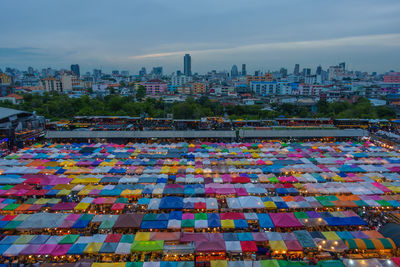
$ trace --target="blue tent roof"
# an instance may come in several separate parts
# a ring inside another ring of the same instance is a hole
[[[240,219],[238,220],[234,220],[235,229],[236,228],[248,228],[248,224],[246,220]]]
[[[162,209],[182,209],[183,207],[183,197],[169,196],[167,197],[163,197],[161,200],[159,208]]]
[[[274,228],[274,225],[269,215],[265,213],[258,213],[257,216],[259,220],[259,224],[261,228]]]
[[[84,251],[84,250],[87,245],[86,243],[75,243],[75,245],[74,243],[68,251],[67,254],[74,255],[82,255]]]
[[[142,221],[141,228],[142,229],[167,229],[168,225],[168,221]]]

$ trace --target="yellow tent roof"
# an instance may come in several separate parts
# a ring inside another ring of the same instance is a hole
[[[98,253],[101,248],[103,243],[91,242],[92,243],[87,243],[89,244],[85,247],[84,252],[85,253]]]
[[[283,240],[272,240],[274,241],[269,241],[269,245],[271,249],[271,250],[278,251],[286,251],[287,249],[286,245]]]
[[[90,204],[91,203],[85,203],[81,202],[76,206],[75,206],[74,210],[79,210],[83,211],[89,208]]]
[[[221,227],[224,228],[235,228],[234,224],[234,220],[221,220]]]
[[[265,201],[267,202],[263,202],[263,203],[265,207],[265,208],[270,209],[277,209],[277,208],[276,204],[272,201]]]
[[[125,267],[126,263],[122,262],[108,263],[96,263],[98,262],[91,264],[91,267]]]
[[[59,191],[56,195],[57,196],[66,196],[70,194],[71,192],[71,190],[63,189]]]
[[[328,240],[341,240],[341,238],[335,233],[337,232],[331,231],[324,231],[326,232],[321,232],[326,238]]]
[[[215,261],[210,261],[210,263],[211,267],[228,267],[228,262],[225,260],[213,260]]]
[[[150,234],[152,233],[148,232],[137,232],[135,236],[135,239],[133,240],[138,241],[149,241],[150,239]]]

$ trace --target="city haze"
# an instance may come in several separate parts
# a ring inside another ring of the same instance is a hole
[[[71,63],[79,63],[83,71],[92,71],[95,67],[107,71],[115,69],[126,69],[136,74],[142,66],[150,69],[154,66],[163,66],[165,74],[183,69],[182,58],[187,52],[192,55],[192,72],[204,73],[212,69],[229,71],[232,65],[246,63],[250,72],[257,70],[277,70],[281,67],[292,69],[295,63],[312,68],[320,64],[325,67],[344,61],[350,63],[348,69],[383,72],[399,69],[400,63],[400,2],[396,0],[368,1],[312,1],[308,0],[272,1],[201,1],[197,2],[176,0],[170,1],[129,1],[121,0],[111,1],[97,0],[79,1],[75,0],[65,1],[40,0],[36,1],[4,0],[2,4],[3,14],[0,18],[2,29],[0,48],[0,68],[7,66],[21,68],[32,66],[39,68],[51,67],[68,68]]]

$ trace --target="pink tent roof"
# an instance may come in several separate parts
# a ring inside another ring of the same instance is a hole
[[[182,233],[180,240],[181,242],[185,242],[204,241],[208,241],[209,239],[209,237],[207,233],[184,233],[186,232]]]
[[[222,240],[215,240],[211,241],[199,241],[195,242],[196,252],[217,252],[221,251],[225,252],[226,250],[225,242]]]
[[[123,210],[125,206],[125,203],[115,203],[111,208],[111,210]]]
[[[228,213],[221,213],[220,215],[220,219],[223,220],[232,220],[245,219],[244,213],[234,212],[230,212]]]
[[[253,232],[251,233],[253,237],[254,242],[255,241],[268,241],[268,239],[265,233],[263,232]]]
[[[302,225],[297,219],[293,213],[269,213],[270,216],[272,221],[276,228],[277,227],[286,227],[284,228],[291,227],[302,227]]]
[[[70,248],[71,248],[72,244],[57,244],[50,254],[52,255],[50,256],[59,256],[66,255]]]
[[[69,214],[66,218],[65,220],[71,220],[75,221],[79,219],[81,215],[82,214],[77,214],[71,213],[73,214]]]
[[[195,219],[195,215],[192,213],[185,213],[183,214],[182,215],[182,220],[193,220]]]
[[[285,240],[284,242],[289,252],[290,251],[303,251],[303,248],[300,243],[296,240]]]

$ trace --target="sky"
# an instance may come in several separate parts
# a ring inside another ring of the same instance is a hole
[[[211,70],[230,70],[235,63],[240,68],[244,62],[249,73],[255,70],[272,71],[285,67],[292,73],[295,64],[299,63],[301,68],[310,67],[314,70],[319,65],[325,68],[345,61],[349,70],[376,71],[381,73],[391,70],[400,70],[400,0],[203,0],[199,1],[181,0],[2,0],[0,22],[0,69],[6,66],[25,69],[29,66],[39,69],[49,67],[66,69],[77,62],[81,68],[81,73],[99,68],[106,72],[113,70],[129,70],[131,74],[136,74],[142,66],[149,70],[155,66],[163,66],[166,74],[183,69],[183,57],[186,52],[192,55],[192,72],[204,73]]]

